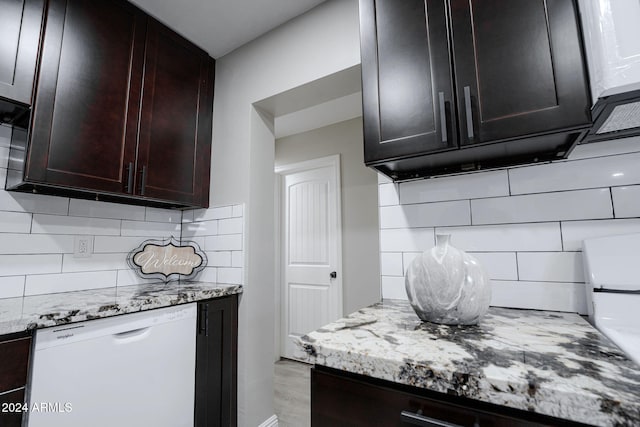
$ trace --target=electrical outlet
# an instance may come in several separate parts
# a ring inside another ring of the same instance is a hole
[[[94,236],[82,235],[84,236],[75,236],[74,243],[74,258],[82,258],[91,257],[93,250]]]

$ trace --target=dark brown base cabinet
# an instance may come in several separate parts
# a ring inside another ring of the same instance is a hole
[[[25,392],[30,356],[31,344],[32,340],[30,335],[20,334],[15,334],[2,337],[0,344],[0,426],[7,427],[20,427],[22,424],[23,414],[29,412],[24,410],[25,400]]]
[[[196,382],[195,427],[235,427],[237,423],[237,340],[238,318],[238,295],[204,301],[198,303],[198,333],[196,343]]]
[[[29,121],[22,127],[14,127],[6,189],[168,207],[208,207],[209,190],[214,73],[215,62],[207,53],[126,1],[48,0],[46,4],[46,19],[41,44],[41,56],[36,85],[36,94]]]
[[[411,426],[428,427],[522,427],[545,426],[584,426],[584,425],[529,412],[494,405],[384,381],[332,369],[316,365],[311,371],[311,427],[407,427]]]
[[[572,0],[482,0],[360,0],[360,22],[363,90],[364,154],[366,164],[397,180],[566,157],[578,139],[591,125],[589,88],[576,2]]]

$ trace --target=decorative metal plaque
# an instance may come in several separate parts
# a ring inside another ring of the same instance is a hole
[[[153,239],[145,241],[138,247],[129,253],[127,259],[128,264],[141,278],[150,279],[157,279],[167,282],[183,279],[187,280],[195,277],[207,264],[207,256],[194,241],[186,241],[180,242],[173,237],[169,239]]]

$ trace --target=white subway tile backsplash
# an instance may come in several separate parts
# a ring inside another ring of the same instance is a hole
[[[238,267],[243,268],[244,266],[244,253],[241,251],[234,251],[230,254],[232,254],[232,267]]]
[[[244,215],[244,205],[240,204],[238,205],[233,205],[232,208],[232,217],[243,217]]]
[[[4,254],[8,255],[13,254],[53,254],[72,253],[74,248],[74,236],[60,235],[49,235],[0,233],[0,254]]]
[[[640,153],[629,154],[547,164],[516,168],[509,170],[511,193],[516,194],[536,193],[569,190],[640,184]]]
[[[233,215],[233,206],[225,206],[223,207],[219,207],[204,209],[198,209],[194,210],[194,221],[201,221],[217,219],[231,218]]]
[[[207,220],[209,221],[204,221],[188,223],[184,223],[182,226],[182,236],[186,238],[193,236],[203,236],[218,235],[218,220]]]
[[[568,157],[569,160],[574,160],[607,156],[630,153],[636,152],[640,152],[640,135],[632,137],[594,143],[582,144],[577,146]]]
[[[32,213],[38,213],[60,215],[67,215],[68,211],[69,199],[64,197],[57,197],[39,194],[33,194],[4,191],[6,176],[6,169],[0,169],[0,211],[8,211]]]
[[[5,298],[22,297],[24,293],[25,276],[10,276],[8,277],[0,277],[0,298]]]
[[[467,199],[501,196],[505,196],[509,195],[509,186],[506,170],[498,170],[478,173],[435,178],[431,179],[409,182],[400,184],[400,203],[405,204],[441,201]]]
[[[382,298],[388,299],[392,299],[407,300],[408,298],[406,293],[405,282],[404,277],[397,277],[381,276],[382,294]]]
[[[194,210],[192,209],[188,210],[186,210],[182,211],[182,222],[185,223],[189,223],[194,221]]]
[[[27,213],[15,212],[4,212],[0,211],[0,233],[29,233],[31,229],[32,219],[32,215]]]
[[[105,288],[114,286],[116,282],[117,271],[99,271],[97,272],[67,273],[57,274],[31,275],[26,277],[25,291],[25,295],[35,295],[74,291],[79,290]]]
[[[113,286],[124,286],[158,281],[154,279],[141,279],[126,264],[127,254],[146,240],[176,238],[195,242],[203,249],[209,245],[209,260],[223,268],[220,278],[233,283],[242,283],[244,262],[243,243],[243,227],[244,205],[241,204],[186,211],[145,207],[88,200],[81,200],[37,194],[4,191],[8,170],[11,128],[0,125],[0,298],[22,296],[25,292],[29,295]],[[73,258],[74,240],[77,235],[94,236],[94,251],[90,258]],[[199,278],[214,282],[218,280],[218,267],[210,266]],[[220,232],[225,236],[217,236],[219,219],[221,223]]]
[[[402,254],[402,258],[403,268],[402,275],[406,275],[407,270],[413,261],[418,255],[422,254],[422,252],[405,252]]]
[[[59,254],[31,254],[27,255],[0,255],[0,276],[28,275],[33,274],[59,273],[61,270],[61,264],[63,255]]]
[[[218,267],[232,267],[232,259],[230,251],[220,251],[216,252],[205,252],[208,259],[207,266]]]
[[[584,239],[633,233],[640,233],[640,219],[619,219],[615,220],[574,221],[562,222],[562,229],[563,251],[582,251],[582,242]]]
[[[0,168],[2,168],[6,169],[8,164],[9,158],[9,152],[10,150],[8,146],[2,146],[2,141],[0,138]]]
[[[554,252],[546,253],[542,252],[534,253],[521,252],[517,254],[519,279],[525,281],[571,282],[584,282],[584,277],[582,257],[582,252]]]
[[[242,235],[239,234],[237,235],[207,236],[205,240],[205,245],[204,249],[207,251],[234,250],[242,250]]]
[[[485,269],[490,279],[503,280],[517,280],[518,278],[516,258],[516,254],[508,252],[469,252],[469,254],[476,258]],[[406,274],[407,268],[417,255],[422,253],[416,252],[403,253],[403,263],[404,267],[403,274]]]
[[[435,243],[434,228],[416,228],[414,229],[388,229],[380,230],[380,248],[381,252],[420,252],[425,250],[434,246]]]
[[[385,175],[381,173],[379,173],[377,174],[378,178],[378,183],[381,184],[387,183],[391,183],[393,182],[390,178]]]
[[[398,186],[393,183],[389,183],[385,184],[380,184],[378,188],[379,200],[379,206],[385,206],[398,205],[399,203]]]
[[[205,236],[184,236],[181,240],[182,243],[193,242],[197,244],[200,248],[200,249],[204,250],[205,246],[206,238]]]
[[[403,253],[398,253],[382,252],[381,255],[381,266],[380,264],[381,275],[386,276],[404,276],[403,265]]]
[[[132,221],[122,220],[121,235],[124,236],[134,236],[149,237],[161,235],[167,237],[172,236],[177,239],[179,239],[181,234],[181,224],[172,223],[152,222]]]
[[[490,279],[495,280],[518,280],[518,271],[515,253],[507,252],[470,252],[469,254],[476,258],[481,265],[486,269]]]
[[[195,278],[194,280],[201,281],[217,283],[218,282],[217,273],[217,268],[213,267],[205,267]]]
[[[636,186],[619,187],[611,188],[615,214],[615,218],[621,218],[640,217],[640,185],[634,185]]]
[[[491,224],[514,223],[588,219],[613,218],[613,212],[609,188],[524,195],[506,197],[471,200],[471,207],[473,224]]]
[[[70,199],[69,208],[69,215],[74,216],[113,219],[144,220],[145,214],[145,208],[140,206],[133,206],[121,204],[104,202],[92,200]]]
[[[461,225],[470,225],[471,221],[469,205],[469,201],[458,201],[405,205],[382,207],[380,209],[380,228],[412,228]]]
[[[181,223],[183,218],[182,211],[173,209],[163,209],[150,207],[146,207],[146,210],[144,219],[147,221],[156,222],[160,222],[173,223],[177,224]]]
[[[126,261],[127,254],[123,253],[117,254],[94,254],[90,257],[86,258],[76,258],[69,254],[65,254],[62,263],[62,273],[95,271],[118,270],[123,270],[129,268]]]
[[[132,270],[127,267],[127,269],[117,271],[117,283],[116,281],[118,287],[135,285],[149,283],[158,283],[158,279],[144,279],[139,276]],[[115,286],[116,284],[111,285]]]
[[[133,237],[111,236],[95,236],[94,243],[94,253],[127,253],[138,247],[143,242],[150,239],[154,239],[154,237]],[[161,240],[163,236],[156,236],[155,239]]]
[[[9,160],[9,156],[11,135],[12,130],[11,127],[4,125],[0,125],[0,169],[7,169]],[[4,189],[4,185],[0,188]]]
[[[217,282],[227,284],[243,284],[243,268],[217,268]]]
[[[92,218],[64,216],[36,214],[33,217],[32,234],[56,234],[79,235],[120,235],[120,220]]]
[[[466,251],[487,252],[545,251],[561,251],[561,237],[559,223],[550,223],[515,224],[501,225],[488,225],[464,227],[452,227],[436,228],[436,234],[451,234],[451,245]]]
[[[228,234],[241,234],[243,231],[243,218],[232,218],[228,219],[222,219],[218,220],[218,231],[217,229],[219,235]]]
[[[570,312],[576,312],[580,314],[587,314],[586,307],[586,292],[585,285],[581,283],[525,282],[527,281],[492,281],[492,294],[491,305],[494,306]]]
[[[12,132],[12,127],[8,125],[2,124],[0,124],[0,146],[8,144],[10,141],[11,136]]]

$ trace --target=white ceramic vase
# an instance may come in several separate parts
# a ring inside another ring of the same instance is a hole
[[[410,302],[414,310],[421,320],[450,325],[470,325],[477,324],[482,316],[487,312],[491,298],[491,290],[490,281],[485,270],[474,257],[450,245],[450,235],[436,235],[436,246],[415,258],[407,270],[405,278],[406,291]]]

